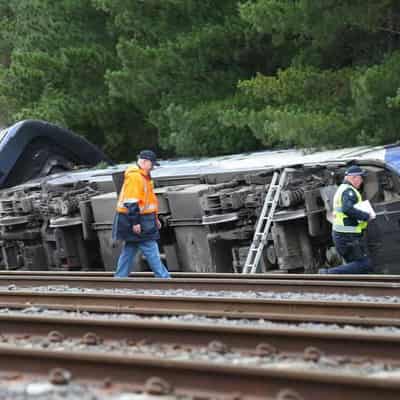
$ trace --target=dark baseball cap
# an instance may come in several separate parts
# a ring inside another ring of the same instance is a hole
[[[367,172],[360,167],[356,165],[353,165],[348,168],[345,173],[345,176],[365,176]]]
[[[161,165],[157,162],[157,158],[155,153],[151,150],[143,150],[139,153],[138,158],[143,159],[150,160],[154,165],[158,166]]]

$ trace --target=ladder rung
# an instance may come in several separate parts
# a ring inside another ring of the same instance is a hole
[[[279,195],[286,178],[286,169],[282,173],[274,172],[272,180],[268,188],[268,192],[264,200],[264,204],[259,219],[252,243],[250,247],[247,259],[242,272],[247,272],[254,273],[259,261],[260,252],[262,251],[267,241],[267,237],[270,230],[274,215],[275,209],[279,202]],[[256,252],[255,256],[252,255]],[[261,237],[261,240],[258,238]]]

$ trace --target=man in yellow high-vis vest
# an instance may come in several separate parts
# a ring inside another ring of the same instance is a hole
[[[359,166],[354,165],[346,170],[344,180],[335,193],[333,204],[333,211],[334,215],[332,237],[336,248],[338,252],[344,259],[346,263],[337,267],[320,269],[318,273],[339,274],[364,274],[372,271],[371,263],[367,253],[367,245],[365,236],[365,232],[368,222],[371,218],[369,214],[356,208],[355,205],[362,201],[362,197],[358,189],[361,187],[365,173]]]

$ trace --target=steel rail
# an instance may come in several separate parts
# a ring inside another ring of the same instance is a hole
[[[156,376],[168,381],[176,391],[183,392],[188,391],[193,393],[194,389],[222,394],[237,392],[244,396],[285,398],[277,395],[285,390],[292,390],[298,394],[294,398],[312,400],[352,400],[356,399],[373,400],[380,398],[387,400],[397,400],[400,395],[400,381],[396,379],[350,375],[339,372],[331,373],[292,368],[287,366],[275,367],[246,367],[223,363],[219,364],[199,361],[180,361],[169,359],[160,359],[144,356],[122,356],[109,353],[34,349],[26,349],[16,346],[0,344],[0,369],[28,373],[32,372],[45,374],[51,369],[62,366],[80,379],[108,379],[114,382],[142,385],[148,378]]]
[[[23,333],[24,337],[36,335],[47,335],[51,332],[56,331],[62,334],[64,338],[74,337],[79,338],[90,332],[105,340],[124,340],[136,342],[144,340],[151,342],[174,344],[176,346],[206,346],[213,341],[218,341],[231,348],[249,351],[257,355],[257,345],[260,351],[267,350],[288,353],[302,353],[311,346],[324,355],[332,356],[369,357],[382,362],[400,361],[400,335],[388,334],[379,334],[368,332],[346,332],[319,328],[315,330],[290,327],[269,328],[265,327],[252,327],[225,325],[220,325],[209,323],[196,323],[146,320],[107,320],[98,318],[30,315],[0,315],[0,334],[19,335]]]
[[[340,281],[379,282],[400,282],[400,275],[386,275],[378,274],[356,275],[348,275],[340,274],[336,275],[324,274],[292,274],[276,273],[250,274],[220,273],[205,273],[183,272],[171,272],[172,278],[182,279],[193,278],[216,279],[233,279],[242,280],[257,279],[305,280],[328,281]],[[42,276],[58,277],[62,276],[77,277],[86,277],[113,278],[113,272],[97,271],[68,271],[62,270],[58,271],[44,270],[40,271],[12,270],[0,270],[0,277],[17,276]],[[155,275],[150,272],[135,272],[130,274],[130,278],[150,278]]]
[[[105,314],[109,315],[116,314],[136,315],[146,317],[179,316],[191,314],[206,317],[217,318],[259,320],[261,318],[268,321],[297,324],[302,323],[312,323],[335,324],[341,326],[348,325],[359,326],[368,328],[380,326],[385,327],[396,327],[400,328],[400,319],[394,318],[365,318],[356,316],[340,316],[320,314],[280,313],[265,313],[260,317],[258,313],[244,312],[237,312],[214,310],[203,312],[196,310],[185,311],[185,310],[141,308],[130,309],[117,307],[118,308],[99,306],[87,306],[83,308],[69,305],[41,305],[36,308],[30,308],[31,304],[14,304],[0,303],[0,307],[7,309],[7,312],[30,310],[32,312],[46,312],[50,310],[72,312],[87,312],[94,316]]]
[[[64,309],[68,306],[81,310],[92,308],[102,312],[113,312],[117,310],[125,312],[134,312],[143,308],[157,310],[158,314],[163,312],[174,313],[184,312],[188,313],[205,314],[209,312],[220,313],[251,313],[261,318],[265,315],[283,313],[324,315],[328,316],[369,318],[382,319],[393,319],[400,318],[400,303],[331,301],[311,300],[280,300],[248,299],[228,297],[195,297],[115,294],[60,292],[9,291],[0,291],[0,307],[25,307],[34,305],[50,309],[56,307]]]
[[[279,293],[285,292],[298,293],[316,293],[331,294],[381,296],[400,296],[400,283],[380,282],[341,281],[286,280],[271,279],[222,279],[198,278],[160,279],[152,278],[118,279],[97,277],[57,276],[18,276],[12,277],[0,276],[0,286],[15,285],[24,289],[39,286],[66,286],[74,288],[113,289],[146,289],[153,290],[157,289],[164,290],[173,289],[219,291],[247,291],[256,292],[263,291]]]
[[[68,370],[61,368],[56,368],[49,371],[48,375],[29,373],[22,374],[16,371],[0,371],[0,387],[1,399],[7,400],[18,399],[25,387],[25,393],[32,392],[32,386],[39,387],[39,395],[33,388],[33,397],[37,400],[58,398],[76,399],[81,398],[95,400],[130,400],[146,399],[173,400],[294,400],[287,397],[290,393],[282,391],[275,397],[266,397],[242,396],[238,399],[238,393],[227,392],[219,396],[215,393],[207,393],[203,390],[188,391],[184,393],[176,393],[174,388],[165,381],[153,376],[140,385],[123,383],[118,384],[101,376],[94,379],[81,379],[77,377],[72,377]],[[47,386],[48,382],[52,385]]]

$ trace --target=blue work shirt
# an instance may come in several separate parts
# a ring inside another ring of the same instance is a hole
[[[342,194],[342,211],[347,217],[345,220],[345,226],[357,226],[359,221],[368,221],[370,217],[368,213],[361,211],[353,206],[358,203],[358,198],[356,192],[351,188],[347,188]],[[351,185],[349,181],[345,181],[346,184]]]

